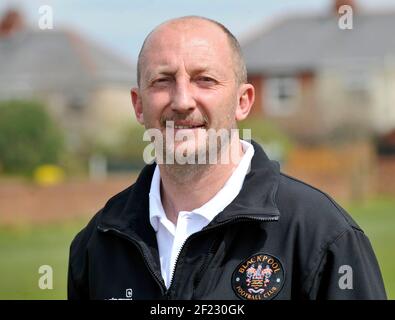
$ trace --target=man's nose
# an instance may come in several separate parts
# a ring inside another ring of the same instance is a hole
[[[189,112],[196,108],[196,102],[194,98],[192,90],[191,85],[188,80],[184,80],[180,81],[177,81],[175,86],[174,89],[171,106],[172,110],[178,112],[182,113],[185,112]]]

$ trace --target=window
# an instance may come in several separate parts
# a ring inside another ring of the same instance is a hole
[[[371,76],[368,70],[364,69],[353,68],[349,68],[342,71],[342,84],[346,94],[351,98],[356,100],[358,102],[364,102],[366,103],[369,99],[370,90],[371,86]]]
[[[265,83],[265,100],[263,105],[265,106],[265,112],[270,115],[279,116],[286,116],[290,114],[295,110],[296,106],[296,97],[298,93],[299,89],[299,84],[297,78],[285,77],[276,77],[274,78],[269,78]]]

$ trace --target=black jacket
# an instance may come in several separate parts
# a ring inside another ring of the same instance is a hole
[[[147,165],[140,174],[135,184],[110,199],[105,206],[73,240],[70,250],[68,281],[68,299],[238,299],[259,300],[282,299],[386,299],[383,281],[377,261],[367,236],[345,211],[327,195],[319,190],[280,172],[278,163],[269,160],[260,146],[252,141],[255,149],[250,171],[246,177],[240,194],[201,231],[194,234],[186,241],[178,257],[171,286],[167,291],[162,278],[155,232],[149,223],[149,189],[155,165]]]

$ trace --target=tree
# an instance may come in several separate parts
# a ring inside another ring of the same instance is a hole
[[[0,103],[0,171],[9,174],[14,174],[31,175],[35,167],[44,163],[56,164],[58,161],[64,146],[62,133],[55,125],[42,104],[30,101],[5,101]]]

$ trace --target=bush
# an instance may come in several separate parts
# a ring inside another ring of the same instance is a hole
[[[0,103],[0,171],[9,174],[14,174],[31,175],[35,167],[47,163],[56,164],[63,149],[63,138],[61,133],[45,110],[44,106],[37,102],[25,101],[6,101]]]

